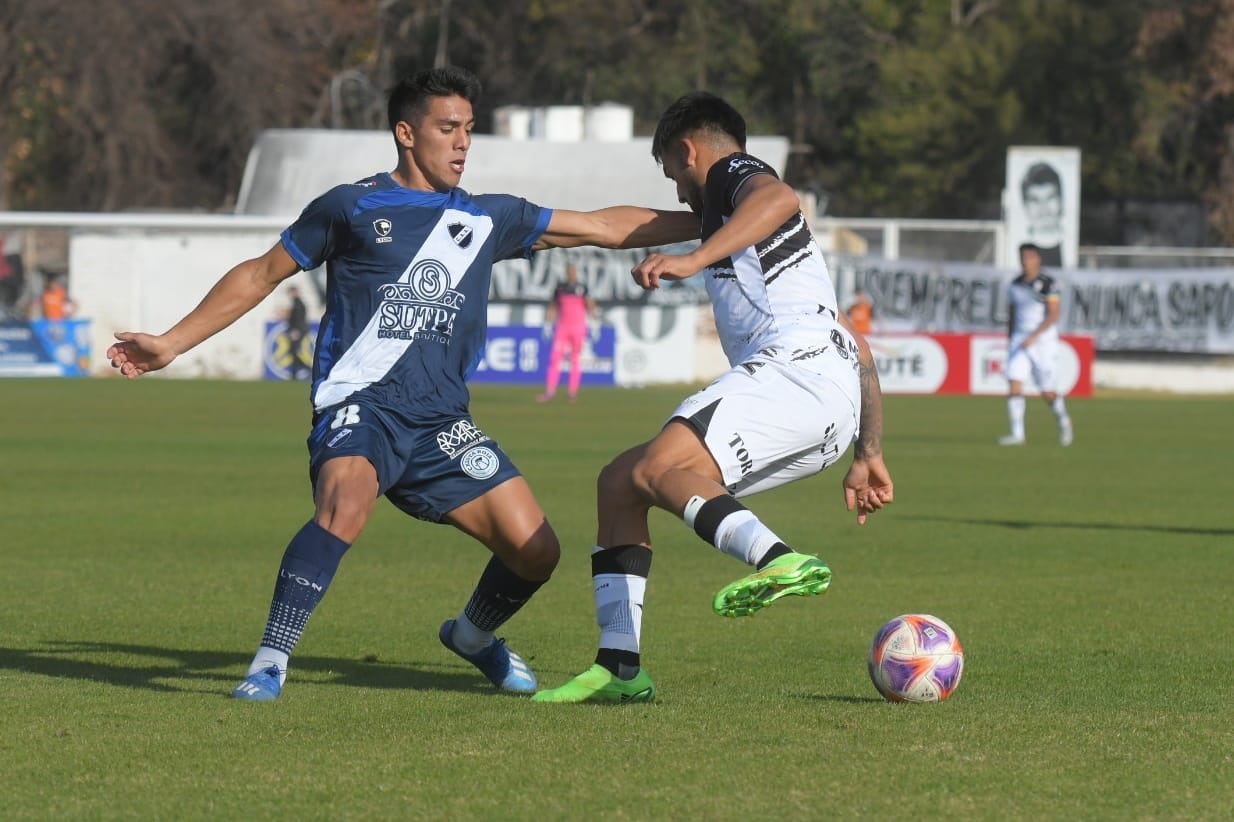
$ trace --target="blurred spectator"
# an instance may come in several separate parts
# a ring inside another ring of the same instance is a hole
[[[873,329],[874,309],[873,304],[868,294],[859,289],[854,296],[854,302],[847,308],[846,313],[851,323],[856,330],[863,335],[869,335]]]
[[[21,250],[21,235],[16,233],[5,235],[0,233],[0,318],[16,313],[18,302],[24,290],[24,268]]]
[[[44,287],[39,302],[39,308],[43,319],[58,321],[68,319],[74,313],[75,305],[69,297],[61,275],[55,274],[47,274]]]
[[[286,321],[291,359],[289,370],[290,379],[294,381],[299,380],[301,373],[309,373],[310,365],[303,356],[303,347],[304,341],[308,334],[309,328],[306,306],[300,295],[298,288],[293,286],[288,291],[290,306]]]

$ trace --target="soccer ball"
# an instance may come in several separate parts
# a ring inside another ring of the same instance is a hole
[[[905,614],[892,619],[878,630],[870,650],[868,662],[869,673],[874,685],[886,700],[893,702],[940,702],[947,699],[959,684],[963,669],[963,650],[953,630],[941,619],[927,614]]]

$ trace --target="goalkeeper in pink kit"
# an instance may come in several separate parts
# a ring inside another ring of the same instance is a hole
[[[544,328],[547,337],[549,327],[555,325],[544,393],[538,396],[538,401],[547,402],[554,398],[559,383],[561,363],[567,348],[570,352],[570,370],[567,387],[569,401],[575,401],[582,377],[581,358],[588,331],[588,318],[598,320],[598,310],[594,300],[590,297],[586,285],[579,282],[577,268],[572,263],[566,267],[566,281],[557,285],[547,310]]]

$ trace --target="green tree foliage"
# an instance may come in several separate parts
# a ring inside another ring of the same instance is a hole
[[[1161,190],[1203,197],[1210,207],[1210,220],[1219,237],[1226,243],[1234,243],[1234,0],[1197,0],[1191,3],[1157,9],[1144,17],[1135,54],[1142,68],[1143,90],[1132,148]]]
[[[216,208],[234,194],[247,152],[258,129],[307,124],[332,74],[331,62],[346,53],[340,42],[363,42],[361,33],[372,29],[353,9],[370,5],[343,0],[263,0],[258,4],[245,0],[135,0],[89,3],[78,0],[25,0],[0,4],[0,147],[3,151],[5,191],[12,207],[79,210],[142,207]]]
[[[858,115],[853,137],[867,207],[880,213],[913,216],[997,216],[1007,145],[1068,145],[1083,149],[1085,191],[1091,197],[1115,197],[1127,182],[1136,178],[1139,165],[1130,149],[1138,89],[1131,56],[1141,15],[1135,2],[1111,4],[1105,9],[1068,0],[1017,0],[1013,2],[962,3],[957,0],[926,0],[896,14],[870,15],[885,46],[880,50],[874,103]],[[889,164],[899,169],[892,176],[882,172]]]
[[[1079,2],[1075,0],[394,0],[136,0],[94,3],[89,26],[82,24],[79,0],[27,0],[0,4],[0,155],[6,164],[3,191],[12,206],[36,208],[219,207],[237,189],[245,156],[258,129],[283,126],[384,127],[383,90],[405,73],[445,61],[473,69],[487,86],[477,117],[485,130],[497,105],[620,102],[634,107],[637,131],[648,134],[664,107],[685,90],[707,88],[728,98],[745,112],[752,132],[785,134],[794,143],[787,178],[799,187],[827,190],[831,214],[942,217],[997,217],[1008,145],[1073,145],[1082,148],[1085,200],[1206,199],[1222,237],[1234,240],[1234,0]]]

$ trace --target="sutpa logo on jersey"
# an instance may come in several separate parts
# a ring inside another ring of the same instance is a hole
[[[379,309],[378,337],[383,339],[424,340],[447,343],[452,333],[455,320],[465,301],[465,294],[450,288],[450,277],[446,266],[438,260],[422,260],[411,267],[404,281],[383,285],[378,289],[383,301]]]

